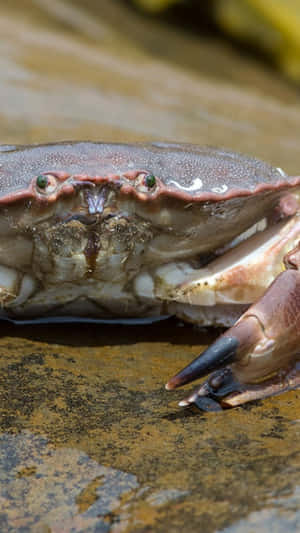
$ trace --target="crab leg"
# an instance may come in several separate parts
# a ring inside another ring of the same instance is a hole
[[[198,390],[180,404],[187,405],[194,402],[201,396],[209,396],[217,390],[222,397],[222,388],[225,384],[224,396],[230,392],[237,392],[234,398],[223,399],[222,403],[229,406],[237,405],[253,399],[264,397],[279,392],[300,386],[300,370],[297,366],[291,371],[292,363],[296,361],[297,355],[300,351],[300,273],[298,269],[300,265],[300,248],[298,246],[285,256],[285,264],[288,269],[280,274],[261,298],[245,312],[232,328],[228,330],[221,336],[200,356],[167,383],[167,389],[172,389],[201,377],[214,370],[221,369],[230,364],[232,373],[228,380],[228,373],[223,371],[216,373]],[[277,375],[266,383],[259,384],[255,382]],[[278,373],[281,369],[286,369],[281,380]]]

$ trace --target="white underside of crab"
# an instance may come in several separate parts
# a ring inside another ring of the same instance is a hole
[[[55,268],[60,272],[60,280],[56,279],[46,287],[41,288],[39,280],[33,275],[25,274],[10,266],[0,265],[0,299],[3,310],[1,314],[17,318],[50,315],[55,316],[110,317],[114,319],[121,317],[156,317],[174,314],[188,321],[201,325],[211,325],[230,326],[250,304],[262,295],[276,276],[284,269],[283,256],[297,244],[300,230],[300,220],[298,215],[261,230],[266,225],[264,220],[248,231],[240,238],[228,244],[221,256],[216,255],[215,259],[202,268],[196,268],[194,260],[168,262],[158,267],[143,270],[135,276],[129,285],[120,273],[119,280],[101,279],[100,268],[96,277],[85,278],[86,266],[86,257],[81,251],[70,258],[57,256]],[[33,252],[31,241],[18,237],[18,250],[25,262]],[[6,240],[6,249],[1,257],[9,257],[9,253],[15,248],[9,247]],[[72,277],[80,278],[72,282]],[[120,261],[119,255],[115,260]]]

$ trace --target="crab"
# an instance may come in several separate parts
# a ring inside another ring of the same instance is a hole
[[[26,146],[1,146],[0,154],[0,317],[13,321],[40,320],[152,320],[172,315],[202,327],[215,325],[229,328],[203,353],[167,383],[168,390],[209,375],[197,390],[179,404],[184,406],[195,404],[201,409],[214,411],[300,387],[299,341],[300,337],[300,230],[299,203],[300,177],[289,177],[281,170],[256,159],[224,150],[185,144],[152,143],[131,145],[82,142]]]

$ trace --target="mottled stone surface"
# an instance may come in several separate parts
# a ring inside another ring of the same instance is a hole
[[[167,394],[162,386],[166,378],[199,351],[199,341],[207,343],[213,336],[201,335],[191,327],[177,327],[173,321],[146,327],[74,326],[2,327],[1,353],[1,420],[2,424],[0,477],[3,525],[10,531],[22,526],[39,531],[42,523],[53,531],[78,531],[109,531],[109,523],[114,531],[185,531],[193,533],[200,524],[208,532],[227,530],[234,532],[257,523],[269,531],[267,524],[278,523],[278,531],[297,531],[299,516],[292,511],[299,500],[299,468],[300,392],[293,392],[239,409],[216,414],[201,414],[197,411],[181,411],[176,404],[182,393]]]
[[[176,405],[185,392],[167,393],[163,387],[165,381],[214,338],[214,332],[202,332],[167,321],[145,327],[78,325],[16,327],[8,324],[0,324],[0,532],[130,532],[135,533],[196,532],[250,533],[254,531],[295,532],[299,530],[299,470],[300,392],[292,392],[225,413],[203,414],[196,410],[182,411]],[[214,43],[202,42],[169,28],[141,22],[142,26],[119,3],[102,1],[102,11],[86,2],[90,9],[84,10],[82,3],[36,0],[31,2],[19,0],[0,7],[0,98],[0,142],[5,143],[24,143],[64,139],[142,140],[156,138],[218,145],[259,156],[294,173],[300,170],[299,132],[300,107],[298,93],[268,72]],[[183,55],[176,65],[176,49],[186,53],[188,68],[184,68]]]

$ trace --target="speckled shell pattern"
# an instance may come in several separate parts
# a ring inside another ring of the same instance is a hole
[[[0,151],[0,203],[6,203],[27,195],[30,183],[39,173],[62,172],[67,176],[76,175],[85,175],[91,178],[117,176],[132,172],[147,172],[155,175],[160,181],[159,191],[151,197],[154,201],[160,195],[180,198],[186,201],[220,201],[239,196],[247,196],[267,191],[276,191],[300,185],[300,178],[288,178],[281,169],[274,168],[268,164],[250,157],[223,150],[187,144],[171,144],[159,142],[146,144],[113,144],[86,142],[66,142],[57,144],[22,146],[1,146]]]

